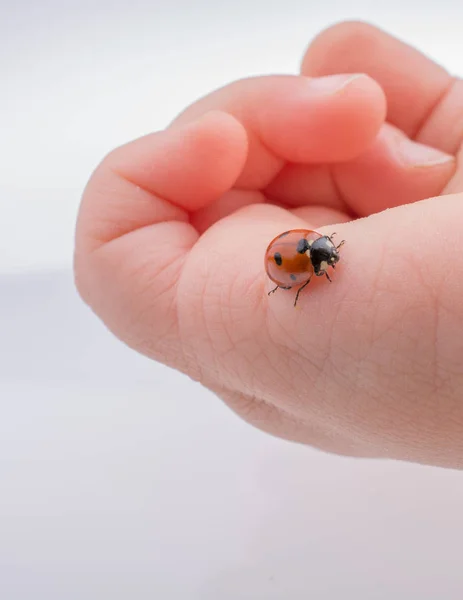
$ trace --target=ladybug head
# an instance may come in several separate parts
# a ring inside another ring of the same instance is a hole
[[[313,242],[310,248],[310,258],[314,269],[315,275],[324,275],[326,272],[329,266],[334,268],[336,264],[340,259],[339,251],[338,250],[340,245],[336,247],[329,236],[322,236]]]

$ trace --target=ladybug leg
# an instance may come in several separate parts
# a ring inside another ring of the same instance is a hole
[[[275,292],[279,289],[288,290],[292,288],[290,287],[285,287],[277,285],[274,289],[270,290],[268,293],[269,296]]]
[[[277,285],[276,287],[268,292],[268,296],[269,296],[274,293],[275,293],[277,289],[279,289],[280,286]]]
[[[335,232],[331,234],[328,238],[333,244],[334,245],[333,239],[332,239],[337,233]],[[337,250],[343,245],[345,244],[345,240],[343,240],[336,246],[335,246]]]
[[[303,289],[310,283],[312,276],[298,289],[294,302],[294,306],[295,308],[300,294]]]
[[[325,271],[325,275],[327,279],[331,282],[332,282],[332,281],[327,271]]]

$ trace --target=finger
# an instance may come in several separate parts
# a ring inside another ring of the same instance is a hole
[[[350,75],[316,79],[288,76],[276,76],[255,78],[237,82],[202,99],[188,109],[174,122],[173,127],[177,127],[213,109],[219,109],[235,116],[246,127],[249,143],[248,159],[236,187],[248,189],[261,189],[267,186],[287,161],[309,163],[332,162],[349,159],[361,153],[374,139],[384,119],[385,109],[383,92],[372,80],[361,75]]]
[[[452,78],[444,69],[416,50],[375,27],[362,23],[349,22],[336,25],[321,33],[308,48],[302,63],[302,73],[309,76],[326,76],[333,73],[365,72],[375,79],[385,91],[388,104],[388,120],[417,141],[428,146],[440,149],[449,154],[456,154],[463,140],[463,83],[458,79]],[[436,180],[432,182],[428,191],[422,194],[422,188],[411,194],[411,198],[420,199],[434,195],[441,184],[439,165]],[[446,183],[445,192],[463,191],[463,177],[457,168],[454,178]],[[391,183],[405,191],[410,186],[388,179]],[[384,196],[390,198],[397,197],[393,189]],[[350,180],[363,171],[356,168]],[[379,208],[386,206],[388,201],[380,201]],[[368,160],[369,165],[371,174],[372,161]],[[428,176],[432,175],[428,168]]]
[[[104,160],[90,181],[84,195],[77,225],[75,267],[77,287],[83,297],[121,339],[149,355],[159,357],[178,368],[185,368],[178,342],[178,324],[175,292],[187,254],[198,238],[198,233],[189,222],[188,211],[196,209],[225,193],[239,176],[247,157],[247,138],[243,127],[229,114],[214,112],[181,129],[148,136],[116,150]]]
[[[365,216],[391,207],[413,202],[437,195],[447,186],[455,172],[456,162],[454,157],[408,139],[401,131],[386,123],[375,140],[365,152],[353,160],[332,165],[287,165],[265,190],[266,196],[292,207],[304,206],[308,204],[323,205],[355,215]]]
[[[158,222],[175,220],[188,221],[188,212],[196,210],[213,201],[232,186],[244,165],[247,153],[247,138],[243,127],[231,116],[218,112],[212,112],[181,130],[151,134],[114,150],[102,163],[93,175],[86,189],[81,206],[77,240],[79,247],[88,250],[138,229]]]
[[[350,177],[346,160],[341,161],[342,176],[338,179],[334,161],[348,139],[343,128],[339,128],[331,114],[324,123],[322,112],[306,100],[309,82],[295,78],[281,77],[265,77],[238,82],[220,90],[201,100],[186,111],[173,126],[181,124],[212,108],[219,108],[235,115],[246,127],[250,144],[248,159],[237,186],[246,188],[246,195],[234,192],[199,211],[193,221],[201,233],[217,219],[227,215],[249,203],[264,202],[267,198],[280,204],[295,207],[309,204],[326,205],[338,210],[364,215],[384,209],[386,199],[400,197],[401,203],[411,202],[439,193],[448,182],[454,170],[453,158],[430,148],[419,146],[405,139],[397,142],[400,136],[382,135],[374,145],[373,152],[368,149],[361,154],[367,172],[354,166],[354,175]],[[320,87],[345,85],[336,78],[313,81],[309,84]],[[316,119],[318,128],[324,127],[325,131],[311,132],[306,127],[312,117]],[[301,159],[305,164],[286,163],[277,156],[283,156]],[[282,150],[289,138],[294,146],[290,152]],[[357,117],[352,126],[362,128],[364,122]],[[264,196],[256,194],[254,187],[263,188]],[[354,197],[351,181],[354,176],[356,180]],[[365,117],[370,123],[372,106]],[[322,146],[328,142],[330,146],[326,154]],[[322,166],[323,158],[332,164]],[[293,120],[290,124],[286,118],[289,114]],[[330,97],[338,99],[339,91]],[[356,79],[343,89],[354,85]],[[314,98],[319,101],[318,91]],[[381,102],[378,96],[374,102]],[[337,130],[333,135],[332,126]],[[301,96],[305,99],[301,106]]]
[[[376,80],[385,91],[388,104],[387,119],[406,133],[422,142],[452,153],[462,138],[463,124],[461,117],[461,102],[462,88],[459,82],[455,84],[450,75],[441,67],[415,49],[373,26],[359,22],[344,22],[336,25],[322,32],[310,45],[304,57],[301,70],[305,76],[325,76],[334,73],[364,72]],[[457,109],[460,115],[460,124],[454,120]]]
[[[414,202],[438,195],[445,189],[455,174],[456,164],[454,157],[410,140],[399,130],[387,124],[382,129],[378,137],[365,154],[348,163],[343,163],[333,166],[333,176],[338,190],[342,190],[343,200],[354,214],[365,216],[390,208]]]

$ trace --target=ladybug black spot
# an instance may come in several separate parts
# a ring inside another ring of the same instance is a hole
[[[274,255],[274,259],[276,264],[279,266],[283,265],[282,264],[282,257],[280,253],[278,252],[277,251]]]
[[[297,252],[303,254],[309,249],[309,245],[307,239],[303,238],[301,239],[300,239],[297,245]]]

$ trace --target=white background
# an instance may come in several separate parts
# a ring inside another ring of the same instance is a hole
[[[75,296],[70,270],[75,216],[81,191],[95,165],[112,147],[166,125],[188,102],[236,78],[270,72],[296,72],[306,44],[321,28],[348,17],[371,21],[416,45],[459,75],[463,72],[462,7],[460,2],[265,1],[109,1],[24,0],[13,3],[0,0],[0,323],[0,599],[5,600],[203,600],[347,600],[461,600],[463,593],[463,475],[455,472],[382,461],[358,461],[333,457],[268,437],[241,422],[212,395],[180,375],[134,354],[112,338]]]

